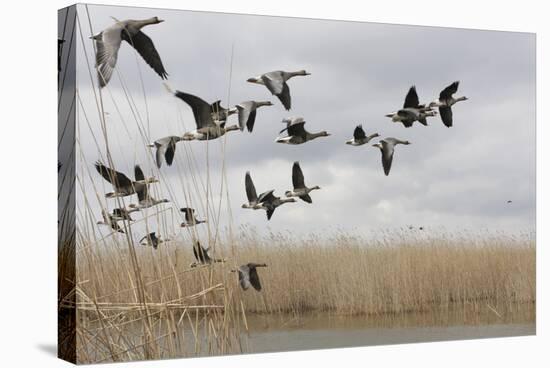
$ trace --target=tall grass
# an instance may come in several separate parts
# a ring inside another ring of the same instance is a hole
[[[377,240],[341,235],[323,239],[313,236],[298,239],[284,234],[259,235],[247,228],[235,235],[236,246],[221,242],[216,255],[228,258],[226,263],[189,269],[192,259],[191,243],[173,242],[162,244],[156,251],[149,247],[139,247],[135,249],[143,283],[143,292],[151,318],[156,349],[147,353],[142,347],[145,329],[135,327],[144,317],[135,312],[144,308],[139,305],[135,275],[131,270],[128,250],[112,241],[111,247],[83,246],[77,252],[77,304],[79,312],[78,336],[81,347],[79,361],[88,362],[107,360],[154,358],[230,353],[247,350],[241,337],[247,326],[246,315],[324,312],[336,315],[401,315],[405,313],[473,305],[498,316],[534,308],[535,296],[535,242],[528,236],[503,236],[482,238],[467,235],[453,236],[443,234],[419,237],[404,233],[389,234]],[[235,273],[229,272],[232,268],[251,261],[266,262],[269,266],[258,270],[264,288],[261,292],[240,290]]]

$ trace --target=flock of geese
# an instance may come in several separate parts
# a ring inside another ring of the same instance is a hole
[[[186,132],[181,136],[170,136],[159,138],[147,146],[156,149],[155,157],[156,165],[160,169],[164,161],[169,166],[173,164],[177,142],[197,140],[201,141],[217,139],[232,131],[253,131],[258,108],[274,105],[271,101],[247,100],[229,108],[222,107],[220,100],[210,103],[197,96],[181,91],[174,91],[164,82],[167,90],[190,107],[194,117],[196,129]],[[164,81],[168,76],[152,40],[141,29],[146,26],[160,23],[164,21],[155,17],[142,20],[118,20],[113,18],[116,23],[91,37],[96,45],[96,67],[99,86],[104,87],[109,83],[117,62],[118,52],[124,41],[135,49],[143,59]],[[149,185],[159,181],[154,177],[145,177],[139,165],[134,167],[134,180],[100,162],[96,162],[95,167],[98,173],[113,186],[115,191],[105,194],[107,199],[137,194],[138,203],[129,205],[128,209],[116,208],[110,213],[102,211],[103,220],[97,223],[109,226],[115,232],[124,232],[118,221],[133,221],[130,214],[169,201],[165,199],[156,199],[151,196],[148,189]],[[412,127],[414,122],[427,126],[427,119],[439,115],[444,125],[450,128],[453,124],[452,106],[467,97],[453,97],[460,85],[457,81],[442,89],[437,100],[421,105],[415,86],[410,87],[404,101],[403,107],[387,115],[393,122],[400,123],[406,128]],[[248,201],[240,207],[246,209],[266,211],[267,219],[271,219],[276,208],[286,203],[296,202],[295,197],[312,204],[311,191],[320,190],[319,186],[306,187],[303,172],[297,160],[292,167],[292,179],[293,189],[286,191],[284,197],[275,196],[273,189],[258,194],[249,171],[245,175],[245,190]],[[311,75],[303,69],[295,72],[273,71],[249,78],[247,82],[264,86],[272,95],[276,96],[287,111],[291,109],[291,95],[288,82],[291,78]],[[301,116],[283,118],[286,127],[279,132],[276,143],[295,145],[303,144],[318,138],[331,136],[327,131],[311,132],[305,129],[305,121]],[[409,141],[390,137],[386,137],[371,145],[380,149],[384,174],[389,175],[396,145],[410,145]],[[256,290],[261,291],[261,283],[256,269],[267,264],[250,262],[233,271],[238,273],[240,286],[245,290],[251,286]],[[195,260],[190,267],[226,261],[209,256],[209,248],[203,248],[197,239],[192,247]],[[361,146],[380,136],[377,132],[367,135],[361,125],[357,125],[353,133],[353,138],[344,143],[353,146]],[[191,227],[207,222],[196,218],[194,208],[180,208],[185,220],[180,227]],[[168,241],[152,231],[140,240],[140,244],[152,246],[155,250],[162,243]],[[228,118],[236,113],[238,124],[227,125]]]

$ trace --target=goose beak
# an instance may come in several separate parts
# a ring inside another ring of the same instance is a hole
[[[253,83],[256,83],[257,81],[257,79],[253,77],[249,78],[248,77],[247,82]]]

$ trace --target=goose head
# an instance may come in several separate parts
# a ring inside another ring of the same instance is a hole
[[[465,101],[469,99],[465,96],[461,96],[460,98],[459,96],[456,100],[457,102],[460,101]]]
[[[317,185],[313,187],[312,186],[311,190],[320,190],[321,189],[319,185],[318,187]]]
[[[257,103],[257,107],[264,106],[271,106],[274,104],[270,101],[260,101],[258,102]]]
[[[378,147],[381,151],[383,148],[383,147],[381,143],[376,143],[371,146],[376,147]]]
[[[322,131],[317,134],[320,137],[327,137],[331,135],[331,134],[326,131]]]
[[[294,73],[297,75],[301,75],[305,76],[310,75],[312,74],[305,71],[307,70],[300,70]]]

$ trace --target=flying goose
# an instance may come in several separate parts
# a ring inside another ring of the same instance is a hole
[[[252,77],[246,80],[248,82],[267,86],[266,87],[272,94],[277,96],[287,111],[291,109],[291,98],[289,88],[286,82],[291,78],[297,76],[306,76],[311,74],[303,70],[294,72],[276,71],[269,72],[256,77]]]
[[[190,140],[210,140],[218,138],[224,135],[226,132],[234,130],[239,130],[239,125],[233,125],[225,128],[225,120],[227,116],[236,112],[238,110],[229,109],[223,109],[227,111],[220,116],[220,112],[222,108],[219,101],[209,104],[205,101],[197,96],[179,91],[175,91],[174,95],[182,100],[191,107],[194,116],[197,129],[196,130],[185,133],[182,139],[187,141]],[[227,114],[224,120],[223,115]]]
[[[290,144],[295,145],[304,143],[310,141],[319,137],[325,137],[331,135],[325,131],[315,133],[311,133],[305,130],[304,124],[306,123],[302,117],[290,117],[282,120],[282,122],[286,123],[288,126],[278,133],[282,133],[287,130],[288,136],[286,137],[279,137],[274,141],[278,143]]]
[[[380,137],[378,133],[371,134],[373,135],[366,136],[365,132],[362,127],[362,125],[357,125],[355,129],[353,134],[354,138],[345,142],[348,144],[354,146],[358,146],[363,145],[367,143],[371,140],[376,137]]]
[[[305,185],[304,178],[303,174],[298,161],[293,163],[292,174],[293,190],[285,192],[286,197],[298,197],[304,201],[308,203],[312,203],[312,200],[309,194],[312,190],[318,190],[321,188],[318,186],[316,186],[309,188]]]
[[[273,195],[274,190],[270,190],[261,194],[258,198],[258,202],[261,204],[258,207],[266,210],[267,215],[267,219],[270,220],[276,208],[286,203],[295,202],[297,201],[293,198],[283,198],[277,197]]]
[[[400,144],[409,145],[410,143],[409,141],[405,141],[394,138],[389,137],[383,139],[378,143],[374,144],[373,147],[377,147],[381,150],[382,158],[382,163],[385,175],[388,176],[391,168],[394,152],[395,145]]]
[[[190,267],[194,268],[200,265],[205,265],[215,263],[221,263],[225,262],[225,259],[221,259],[211,258],[208,253],[210,247],[206,248],[203,248],[198,240],[194,242],[193,249],[193,253],[196,261],[190,264]]]
[[[151,232],[140,239],[139,243],[142,245],[147,246],[151,246],[155,249],[157,249],[159,244],[162,243],[169,241],[169,239],[165,239],[163,240],[160,235],[157,237],[155,232]]]
[[[248,170],[245,175],[245,187],[248,203],[244,203],[241,207],[245,209],[264,209],[258,201],[258,198],[254,184]]]
[[[402,109],[384,116],[392,118],[392,122],[400,122],[407,128],[412,127],[413,123],[417,121],[426,126],[428,125],[426,118],[435,116],[435,112],[431,110],[431,107],[425,105],[421,105],[416,91],[416,87],[412,86],[407,93],[404,104]]]
[[[100,225],[105,225],[110,227],[115,231],[121,233],[125,233],[122,229],[118,224],[114,217],[105,210],[104,209],[100,212],[102,213],[103,221],[98,221],[97,224]]]
[[[130,180],[126,175],[108,167],[98,161],[95,164],[96,170],[101,174],[103,178],[112,184],[115,190],[114,192],[105,194],[106,198],[122,197],[134,194],[138,191],[142,190],[147,187],[147,184],[159,182],[156,178],[152,177],[145,179],[139,165],[135,165],[135,181]]]
[[[138,204],[130,204],[129,207],[135,210],[139,210],[151,207],[161,203],[168,203],[170,200],[166,199],[157,200],[151,196],[150,197],[148,187],[149,186],[145,185],[135,189],[138,196]],[[136,165],[135,170],[135,175],[136,181],[143,181],[145,178],[143,173],[140,167]]]
[[[163,65],[159,55],[151,39],[144,33],[140,30],[145,26],[164,22],[156,17],[143,20],[127,20],[119,21],[113,18],[115,23],[98,34],[91,37],[96,43],[96,67],[98,75],[98,79],[100,87],[104,87],[110,80],[117,61],[118,53],[122,40],[128,42],[142,57],[149,65],[162,79],[166,79],[168,75]]]
[[[262,264],[256,263],[249,263],[240,266],[237,270],[231,270],[231,272],[238,272],[239,282],[240,285],[243,290],[247,290],[251,285],[256,291],[261,291],[262,287],[261,285],[259,276],[257,272],[257,267],[267,267],[267,264],[263,263]]]
[[[264,106],[272,106],[273,104],[269,101],[244,101],[235,106],[238,112],[238,118],[240,130],[243,131],[246,125],[248,132],[252,132],[254,125],[256,116],[256,112],[257,108]]]
[[[181,227],[189,227],[194,226],[198,224],[204,223],[207,221],[205,220],[200,220],[196,219],[195,214],[194,216],[195,210],[192,208],[180,208],[180,211],[185,213],[185,222],[181,223]]]
[[[457,92],[459,85],[459,81],[455,81],[441,91],[438,99],[434,101],[429,104],[430,107],[438,107],[440,116],[442,121],[444,125],[448,127],[452,127],[453,121],[453,115],[451,107],[457,102],[462,101],[468,100],[467,96],[463,96],[456,98],[452,95]]]
[[[161,138],[146,146],[153,148],[156,148],[156,163],[158,168],[161,168],[163,157],[168,165],[168,167],[172,165],[175,153],[176,147],[176,143],[182,140],[182,137],[176,136],[166,136],[168,137]]]

